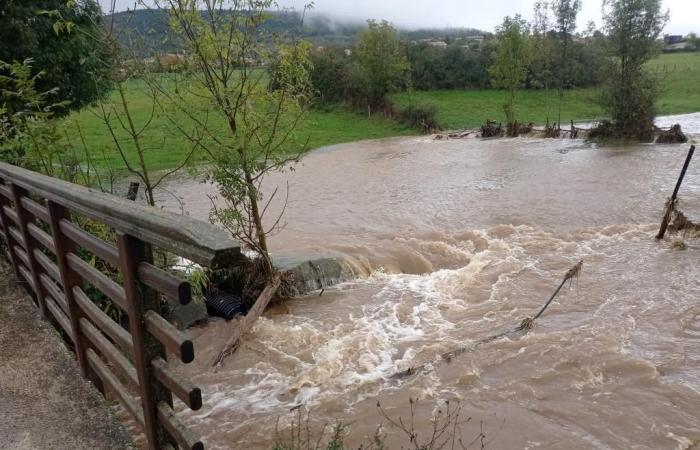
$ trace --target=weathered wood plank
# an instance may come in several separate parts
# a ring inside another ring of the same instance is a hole
[[[192,410],[199,410],[202,405],[201,390],[190,381],[182,378],[176,373],[168,367],[166,361],[161,358],[156,358],[150,362],[154,373],[157,379]]]
[[[112,366],[120,374],[122,379],[129,383],[132,388],[138,389],[138,384],[137,375],[134,367],[122,353],[91,323],[86,318],[80,318],[80,324],[81,330],[89,339],[92,344],[96,348],[105,356]]]
[[[105,334],[111,338],[124,352],[130,355],[134,354],[134,348],[131,335],[96,306],[82,290],[79,286],[75,286],[72,293],[77,304],[85,315]]]
[[[191,433],[189,429],[182,424],[176,416],[171,406],[164,402],[160,402],[158,405],[158,417],[160,424],[161,422],[167,432],[177,443],[181,449],[192,450],[203,450],[204,448],[203,444]]]
[[[159,341],[166,349],[174,354],[184,363],[191,363],[194,359],[194,349],[192,341],[183,333],[153,310],[144,312],[143,319],[147,331]]]
[[[184,305],[188,304],[192,298],[191,286],[189,282],[182,280],[167,272],[149,263],[141,263],[138,267],[138,273],[140,281],[167,297]]]
[[[240,252],[240,246],[228,234],[212,225],[195,219],[139,204],[129,200],[100,192],[4,163],[0,162],[0,176],[42,197],[62,205],[72,211],[86,216],[110,226],[118,231],[135,237],[190,260],[209,267],[216,266],[238,256]]]
[[[94,370],[103,382],[120,400],[127,410],[136,420],[143,429],[144,425],[144,419],[143,414],[140,410],[139,403],[129,392],[117,378],[108,368],[95,351],[91,349],[87,349],[86,354],[90,367]]]

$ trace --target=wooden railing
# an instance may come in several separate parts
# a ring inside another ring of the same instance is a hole
[[[240,254],[240,247],[224,233],[209,224],[162,211],[0,162],[0,236],[6,245],[8,258],[18,279],[26,283],[43,317],[55,324],[72,342],[82,374],[95,382],[103,393],[109,389],[143,430],[149,449],[203,449],[203,444],[174,416],[173,395],[194,411],[202,406],[201,391],[168,366],[166,354],[170,354],[187,364],[194,359],[193,343],[160,315],[162,297],[186,304],[191,300],[191,285],[152,264],[153,249],[159,249],[209,267],[219,266]],[[128,326],[116,322],[88,297],[85,289],[91,285],[128,317]],[[116,237],[116,243],[103,240],[79,227],[76,216],[110,227]],[[102,261],[114,276],[107,275],[79,256],[89,255]]]

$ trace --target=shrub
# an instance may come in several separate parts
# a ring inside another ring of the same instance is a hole
[[[399,112],[397,118],[399,122],[408,126],[421,129],[422,132],[427,134],[442,130],[437,118],[438,108],[434,105],[424,104],[426,105],[410,105]]]

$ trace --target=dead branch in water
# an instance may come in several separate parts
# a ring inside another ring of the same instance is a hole
[[[247,315],[239,322],[237,327],[233,331],[232,335],[229,339],[224,347],[212,363],[212,368],[220,365],[226,357],[234,353],[240,345],[240,341],[243,335],[247,333],[253,326],[259,317],[273,298],[280,286],[281,280],[279,275],[275,275],[272,281],[264,289]]]
[[[583,260],[580,260],[577,264],[567,271],[562,281],[546,303],[534,317],[526,317],[515,329],[487,337],[476,342],[472,345],[464,346],[452,351],[444,353],[440,356],[440,361],[451,362],[452,359],[464,353],[469,350],[472,350],[479,345],[487,343],[522,332],[526,333],[534,327],[534,323],[545,311],[567,282],[572,283],[575,278],[578,282],[583,266]],[[410,376],[426,369],[433,363],[431,362],[415,367],[411,367],[406,370],[391,375],[391,379],[398,379]]]

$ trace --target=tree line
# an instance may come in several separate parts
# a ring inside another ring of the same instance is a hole
[[[401,111],[395,112],[389,95],[402,90],[471,89],[499,89],[504,91],[504,113],[508,124],[514,124],[517,119],[517,92],[523,89],[544,90],[553,115],[549,118],[558,130],[562,122],[561,111],[567,91],[574,88],[601,86],[604,92],[600,99],[615,126],[607,124],[598,131],[601,137],[614,135],[648,140],[653,129],[654,102],[658,93],[657,83],[653,76],[645,71],[644,64],[661,50],[660,36],[669,14],[661,9],[660,0],[612,0],[605,3],[605,16],[602,29],[596,29],[592,22],[583,32],[577,29],[578,14],[581,8],[581,0],[540,0],[535,5],[533,22],[527,22],[520,16],[506,17],[493,35],[486,34],[478,39],[407,40],[388,22],[369,21],[353,48],[319,48],[311,53],[312,70],[311,79],[319,104],[346,103],[363,111],[376,112],[402,117]],[[414,105],[409,112],[409,121],[435,123],[434,108]]]

